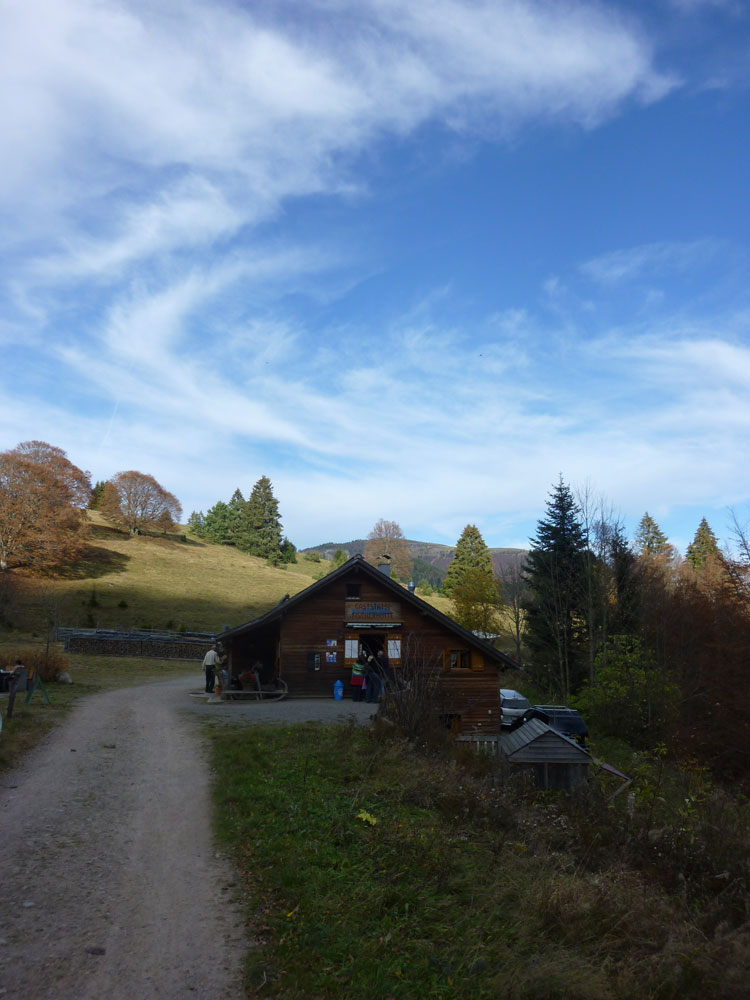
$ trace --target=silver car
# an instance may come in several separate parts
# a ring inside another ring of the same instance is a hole
[[[517,719],[521,717],[525,711],[531,707],[529,701],[520,693],[512,689],[500,689],[501,721],[501,726],[508,727]]]

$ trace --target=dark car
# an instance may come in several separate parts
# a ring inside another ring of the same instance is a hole
[[[584,747],[589,736],[588,730],[584,720],[578,711],[565,706],[551,705],[536,705],[527,710],[518,722],[521,724],[531,718],[537,718],[558,732],[578,742],[582,746]]]

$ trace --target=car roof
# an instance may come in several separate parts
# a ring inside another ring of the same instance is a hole
[[[500,696],[504,698],[522,698],[527,700],[524,695],[517,691],[512,689],[508,689],[500,688]]]

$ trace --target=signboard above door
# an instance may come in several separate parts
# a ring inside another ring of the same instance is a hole
[[[393,602],[346,600],[345,615],[347,623],[356,623],[364,625],[370,625],[376,622],[380,624],[401,624],[401,607],[399,603]]]

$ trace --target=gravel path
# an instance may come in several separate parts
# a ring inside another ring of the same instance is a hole
[[[374,707],[348,702],[293,700],[269,704],[207,703],[190,695],[197,680],[186,679],[103,694],[83,701],[18,770],[0,777],[0,825],[4,861],[0,887],[0,996],[33,1000],[130,1000],[144,998],[171,1000],[193,996],[206,1000],[242,997],[241,966],[246,943],[241,915],[233,902],[234,876],[230,865],[217,854],[210,826],[210,777],[202,729],[195,716],[241,725],[263,722],[335,721],[354,715],[360,723],[368,721]]]

